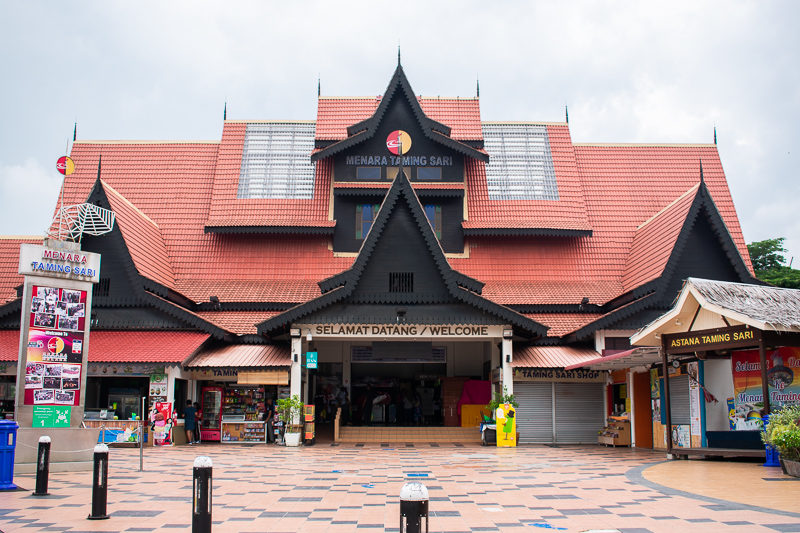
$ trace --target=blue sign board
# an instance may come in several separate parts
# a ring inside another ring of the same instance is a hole
[[[310,351],[306,353],[306,367],[309,369],[317,369],[318,355],[317,351],[312,352]]]

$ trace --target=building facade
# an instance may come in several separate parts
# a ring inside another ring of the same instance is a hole
[[[348,422],[393,425],[461,425],[461,406],[482,403],[489,388],[513,393],[520,403],[518,425],[522,442],[592,442],[617,402],[608,393],[609,373],[568,367],[629,348],[629,335],[668,309],[687,276],[739,282],[753,282],[752,268],[716,145],[605,145],[572,143],[568,123],[481,122],[479,98],[417,97],[399,64],[382,96],[367,98],[319,97],[316,122],[225,120],[221,139],[212,142],[76,141],[71,152],[77,170],[64,181],[65,204],[92,203],[115,211],[117,224],[111,234],[83,239],[83,249],[102,254],[101,280],[94,291],[87,407],[107,407],[111,396],[151,395],[151,375],[167,376],[166,397],[178,404],[218,389],[223,404],[256,391],[254,400],[293,393],[316,405],[318,420],[329,420],[337,406],[346,405]],[[16,359],[20,310],[16,261],[20,243],[37,239],[4,238],[0,276],[0,358],[11,367]]]

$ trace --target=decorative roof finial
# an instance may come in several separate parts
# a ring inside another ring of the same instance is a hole
[[[704,183],[704,175],[703,170],[702,159],[700,159],[700,181],[703,185]]]
[[[565,104],[565,119],[567,124],[569,124],[568,106],[569,105]]]
[[[77,135],[77,122],[74,123],[73,138],[73,142],[76,141]]]
[[[98,182],[101,178],[101,170],[102,154],[100,154],[99,157],[98,161],[97,176],[97,177]]]
[[[321,78],[318,74],[318,88],[317,86],[318,92],[318,97],[321,96]]]
[[[480,96],[479,80],[476,76],[476,97],[479,98]]]
[[[223,118],[224,122],[227,118],[227,102],[226,100],[224,104]]]
[[[401,65],[401,55],[400,44],[398,44],[397,53],[398,67],[402,66]]]
[[[717,133],[716,126],[714,126],[714,132],[713,141],[716,146],[717,144]]]

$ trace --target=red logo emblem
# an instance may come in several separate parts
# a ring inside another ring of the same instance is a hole
[[[387,149],[393,154],[397,155],[406,154],[410,150],[412,142],[408,133],[402,130],[395,130],[388,135],[386,142]]]

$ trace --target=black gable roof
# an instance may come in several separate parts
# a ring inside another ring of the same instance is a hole
[[[348,127],[347,132],[348,138],[323,148],[311,155],[312,162],[329,157],[346,149],[364,142],[372,138],[375,134],[391,102],[396,98],[404,97],[416,119],[424,135],[431,140],[464,155],[484,161],[490,160],[488,154],[451,138],[451,128],[428,117],[422,109],[399,63],[381,101],[372,117]]]
[[[394,210],[403,205],[407,206],[414,220],[415,229],[424,241],[426,250],[441,276],[445,290],[453,300],[479,310],[512,325],[528,336],[545,336],[546,327],[508,308],[491,301],[476,293],[483,287],[481,283],[452,269],[445,256],[412,186],[404,172],[400,171],[386,196],[374,223],[363,243],[358,256],[350,269],[321,282],[320,286],[324,294],[303,304],[297,306],[258,325],[258,333],[267,335],[283,329],[295,321],[336,303],[341,302],[352,295],[360,282],[371,257],[383,235]]]

